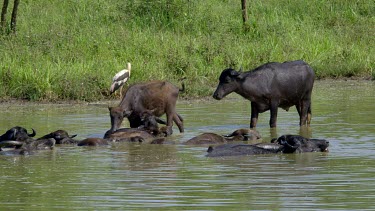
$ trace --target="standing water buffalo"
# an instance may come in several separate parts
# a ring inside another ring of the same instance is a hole
[[[150,81],[152,82],[141,83],[133,85],[128,89],[118,107],[110,107],[109,109],[111,121],[111,127],[110,131],[114,132],[120,127],[124,117],[128,118],[131,128],[135,128],[143,125],[141,115],[146,111],[151,111],[154,116],[159,117],[166,113],[167,119],[168,134],[172,134],[172,130],[173,120],[177,125],[181,133],[184,132],[183,124],[183,120],[180,115],[177,114],[175,107],[179,92],[183,90],[184,86],[181,90],[169,82],[163,81]]]
[[[288,111],[291,106],[295,105],[300,117],[300,126],[305,125],[310,125],[311,117],[311,96],[315,75],[313,70],[308,64],[300,60],[281,63],[273,62],[265,64],[256,68],[252,71],[244,72],[239,72],[230,68],[223,71],[219,78],[219,83],[216,90],[213,95],[215,99],[220,100],[230,93],[234,92],[251,101],[251,115],[250,128],[256,127],[258,114],[270,110],[271,115],[269,123],[271,127],[276,127],[277,114],[278,106]]]

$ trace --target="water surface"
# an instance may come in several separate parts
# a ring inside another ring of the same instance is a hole
[[[58,146],[53,151],[45,151],[27,156],[0,156],[0,210],[145,210],[149,209],[172,210],[292,210],[375,210],[375,186],[375,120],[374,116],[375,82],[363,81],[317,81],[313,91],[312,123],[311,128],[300,128],[298,115],[294,107],[288,112],[279,109],[277,130],[272,130],[268,128],[269,112],[260,114],[257,130],[261,133],[263,143],[283,134],[300,134],[311,137],[328,139],[331,145],[329,153],[314,153],[283,155],[265,155],[219,158],[205,158],[207,147],[181,145],[181,143],[203,132],[213,132],[226,135],[236,129],[249,127],[250,103],[234,94],[221,101],[180,101],[176,109],[185,119],[185,134],[180,134],[176,126],[171,140],[177,144],[163,145],[156,145],[124,143],[103,147]],[[86,137],[101,137],[110,126],[107,103],[84,105],[20,105],[6,104],[0,105],[0,125],[1,133],[16,125],[35,129],[38,137],[58,129],[64,129],[82,139]]]

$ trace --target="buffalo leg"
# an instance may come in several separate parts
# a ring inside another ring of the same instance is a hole
[[[168,137],[170,135],[174,133],[173,132],[172,128],[173,124],[174,113],[170,114],[168,113],[166,114],[167,118],[167,123],[166,127],[167,125],[167,129],[166,133]]]
[[[278,109],[278,105],[277,101],[271,101],[270,112],[270,120],[269,124],[271,128],[272,128],[276,127],[277,117]]]
[[[182,116],[177,113],[176,113],[180,121],[183,122],[184,121],[182,117]]]
[[[297,111],[300,117],[301,115],[301,103],[297,103],[299,104],[295,105]]]
[[[175,122],[178,127],[180,132],[183,133],[184,131],[183,120],[181,116],[179,114],[175,113],[173,117],[173,121]]]
[[[312,118],[311,109],[311,101],[310,104],[308,108],[307,115],[307,125],[309,126],[311,122],[311,116]]]
[[[310,105],[311,104],[309,100],[302,100],[301,103],[301,109],[300,122],[300,126],[306,125],[306,124],[308,117],[308,112]]]
[[[255,103],[251,102],[251,113],[250,128],[255,128],[257,123],[259,112],[257,108]]]

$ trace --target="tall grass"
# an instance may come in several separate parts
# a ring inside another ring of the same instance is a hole
[[[108,91],[112,76],[118,71],[124,68],[127,62],[132,62],[132,75],[129,83],[133,83],[155,79],[168,80],[178,85],[178,78],[186,76],[187,91],[183,95],[191,97],[210,95],[216,84],[218,76],[223,69],[229,66],[251,69],[268,61],[281,61],[303,59],[312,65],[318,78],[327,77],[339,77],[362,76],[375,78],[374,68],[375,64],[375,4],[371,1],[361,0],[333,1],[311,0],[292,1],[288,0],[268,0],[248,1],[249,19],[249,30],[244,30],[242,23],[240,2],[229,0],[132,0],[125,1],[105,0],[88,1],[82,0],[49,1],[22,1],[19,6],[18,29],[16,36],[0,35],[0,98],[18,98],[34,100],[83,100],[90,101],[108,98]]]

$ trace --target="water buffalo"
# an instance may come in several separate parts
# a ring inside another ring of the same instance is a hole
[[[230,93],[234,92],[251,101],[251,115],[250,128],[256,127],[259,113],[270,110],[271,115],[269,123],[270,127],[276,127],[277,115],[278,106],[288,111],[290,107],[295,105],[300,117],[300,126],[305,125],[310,125],[311,117],[311,96],[315,75],[313,69],[303,61],[300,60],[281,63],[273,62],[262,65],[251,71],[245,72],[238,72],[232,68],[226,69],[222,72],[219,78],[219,83],[216,90],[213,95],[213,98],[220,100]]]
[[[87,138],[85,139],[84,139],[80,141],[79,141],[77,145],[80,146],[96,146],[109,145],[109,141],[107,139],[97,138]]]
[[[176,103],[180,89],[169,82],[165,81],[152,81],[150,82],[141,83],[130,86],[122,100],[117,107],[110,107],[109,109],[111,121],[111,131],[116,131],[120,127],[124,117],[128,118],[131,128],[136,128],[142,125],[143,123],[141,119],[142,113],[147,110],[151,111],[154,116],[159,117],[165,114],[167,118],[168,134],[172,133],[173,120],[179,128],[180,132],[184,132],[183,121],[181,116],[177,114],[175,109]]]
[[[9,148],[0,154],[17,155],[24,155],[33,153],[34,151],[41,150],[50,150],[54,148],[55,144],[55,140],[51,138],[47,139],[37,140],[30,138],[25,141],[4,141],[0,142],[0,151],[3,151],[1,147],[5,147]]]
[[[23,141],[27,140],[28,138],[33,137],[37,134],[36,133],[34,129],[31,130],[34,131],[30,134],[28,134],[26,129],[22,127],[18,126],[16,126],[6,131],[4,134],[0,136],[0,141],[16,140]]]
[[[63,130],[57,130],[55,131],[50,133],[44,136],[37,139],[38,140],[47,139],[51,138],[55,139],[57,145],[58,144],[75,144],[79,141],[72,139],[78,135],[72,135],[70,136],[67,131]]]
[[[236,141],[241,141],[256,140],[260,138],[260,136],[258,132],[254,130],[248,129],[240,129],[236,130],[232,133],[224,136],[213,133],[204,133],[195,137],[191,138],[183,144],[190,145],[211,144],[218,144]]]
[[[122,128],[115,131],[116,132],[111,132],[110,130],[106,132],[103,138],[109,140],[113,142],[135,142],[137,141],[135,140],[140,140],[136,142],[141,142],[142,142],[147,139],[153,139],[155,136],[145,130],[136,128]]]
[[[207,157],[237,156],[244,155],[268,154],[285,153],[294,153],[317,152],[328,152],[329,142],[323,139],[308,139],[301,136],[295,135],[284,135],[277,138],[276,143],[264,144],[256,144],[252,145],[246,144],[235,144],[231,143],[229,144],[225,144],[215,147],[210,146],[207,151],[208,152]]]
[[[293,153],[312,152],[324,152],[328,151],[329,142],[327,140],[323,139],[310,139],[297,135],[282,135],[275,141],[274,142],[283,146],[284,146],[283,152],[286,153]]]
[[[244,141],[248,141],[257,140],[261,138],[261,137],[258,131],[251,129],[245,128],[241,128],[243,129],[238,129],[231,133],[232,134],[224,135],[224,137],[229,138],[241,137]]]
[[[117,129],[116,131],[108,130],[105,134],[103,138],[108,139],[115,142],[121,142],[125,141],[132,142],[138,141],[136,142],[142,142],[147,139],[152,139],[156,137],[165,136],[166,136],[167,131],[166,131],[165,127],[163,127],[159,128],[156,118],[150,111],[145,111],[142,115],[141,119],[143,123],[144,124],[137,128],[125,128]]]
[[[107,145],[114,142],[142,142],[153,139],[160,134],[160,130],[156,121],[156,117],[149,112],[144,112],[141,118],[144,123],[142,127],[136,128],[122,128],[115,131],[109,130],[105,133],[103,138],[88,138],[78,142],[77,146],[94,146]]]

